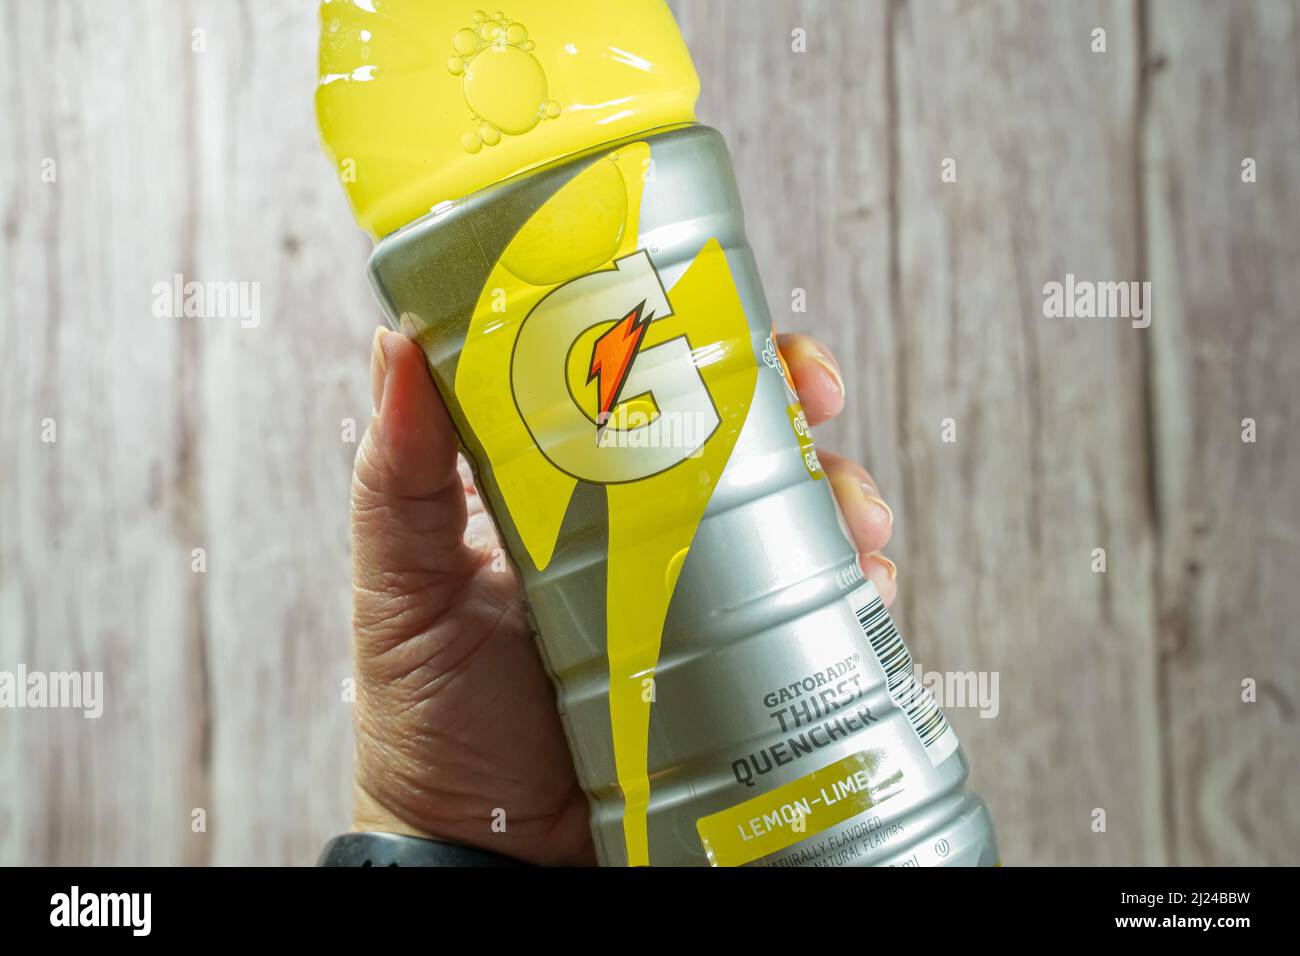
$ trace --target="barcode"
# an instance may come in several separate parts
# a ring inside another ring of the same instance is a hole
[[[869,583],[848,595],[848,600],[869,643],[885,675],[887,691],[891,700],[907,717],[932,762],[935,766],[958,748],[957,739],[930,691],[921,685],[915,678],[912,658],[874,586]]]

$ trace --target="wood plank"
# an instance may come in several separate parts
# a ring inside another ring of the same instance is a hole
[[[1300,567],[1300,446],[1295,441],[1300,403],[1300,230],[1300,11],[1290,2],[1235,4],[1154,2],[1149,14],[1150,84],[1148,134],[1144,143],[1145,194],[1157,307],[1152,329],[1155,409],[1158,426],[1157,498],[1162,539],[1160,586],[1162,718],[1169,725],[1169,831],[1178,864],[1294,864],[1300,827],[1300,796],[1294,784],[1300,761],[1297,632]],[[1256,162],[1256,182],[1242,182],[1242,161],[1249,156]],[[1257,681],[1257,702],[1242,702],[1243,679]],[[1241,440],[1246,417],[1256,420],[1257,441]]]
[[[341,699],[342,681],[351,675],[348,499],[354,444],[343,439],[343,418],[353,419],[358,438],[369,418],[368,351],[379,313],[363,272],[370,245],[351,220],[342,192],[318,146],[313,106],[318,26],[311,5],[231,5],[209,0],[192,17],[208,31],[208,52],[193,60],[192,166],[188,173],[199,194],[192,269],[204,279],[258,283],[261,319],[254,328],[227,321],[194,328],[201,355],[196,388],[201,410],[205,520],[202,530],[211,561],[205,596],[213,712],[210,799],[215,809],[213,863],[246,862],[253,846],[258,863],[312,862],[325,841],[350,821],[351,707]]]
[[[5,348],[28,357],[4,383],[6,461],[1,602],[6,611],[0,654],[38,668],[105,670],[107,711],[97,722],[54,711],[6,715],[6,743],[19,742],[0,789],[0,859],[57,863],[306,862],[348,821],[350,715],[339,688],[349,671],[347,496],[353,446],[340,440],[341,418],[368,418],[367,345],[377,314],[362,273],[368,243],[349,223],[344,200],[316,144],[310,101],[315,76],[315,11],[298,7],[152,4],[25,4],[6,7],[6,99],[21,111],[4,160],[20,183],[5,206]],[[156,318],[151,311],[153,285],[178,273],[200,281],[260,283],[261,322],[242,329],[238,318]],[[58,445],[40,444],[39,422],[48,415],[59,422]],[[47,155],[57,159],[57,184],[38,184],[39,162]],[[191,573],[191,550],[206,548],[208,573]],[[191,833],[191,810],[206,809],[208,833]],[[206,51],[191,50],[192,29],[206,30]]]
[[[1014,864],[1159,864],[1165,857],[1159,820],[1159,742],[1154,703],[1152,528],[1144,497],[1145,445],[1141,331],[1122,321],[1045,318],[1043,287],[1072,273],[1082,279],[1120,281],[1140,279],[1136,199],[1137,22],[1128,3],[893,4],[892,6],[896,268],[891,296],[898,344],[894,361],[904,483],[898,496],[906,545],[904,616],[915,654],[929,669],[999,672],[1000,711],[996,719],[978,719],[976,710],[948,708],[974,766],[972,782],[993,807],[1004,861]],[[1091,52],[1091,30],[1107,28],[1107,53]],[[1091,570],[1094,548],[1107,550],[1107,573]],[[956,160],[956,183],[941,181],[941,162]],[[1106,810],[1106,833],[1092,832],[1092,812]],[[942,441],[945,418],[956,424],[956,443]]]
[[[176,399],[181,328],[151,316],[152,283],[161,275],[150,246],[178,233],[186,214],[184,179],[175,173],[173,146],[184,139],[178,87],[171,79],[185,63],[181,43],[164,40],[179,25],[169,5],[116,12],[97,5],[20,4],[6,7],[5,101],[17,112],[5,154],[18,188],[5,191],[4,346],[18,361],[6,379],[1,441],[6,448],[2,577],[3,604],[22,613],[3,619],[3,660],[35,670],[104,672],[105,714],[95,721],[70,711],[24,710],[5,714],[17,743],[0,798],[8,805],[4,860],[59,863],[180,862],[187,825],[187,781],[198,780],[188,660],[195,630],[187,545],[179,537],[180,519],[198,504],[181,477],[182,414]],[[130,37],[156,54],[137,58],[130,43],[98,42],[96,36]],[[57,442],[41,443],[41,422],[48,417],[57,426]],[[54,182],[39,179],[45,159],[54,160]]]

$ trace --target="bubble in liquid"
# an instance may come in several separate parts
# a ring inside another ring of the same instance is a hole
[[[520,23],[513,23],[506,29],[506,37],[509,42],[516,45],[523,43],[528,37],[528,33],[526,27]]]
[[[489,124],[484,124],[479,131],[482,141],[489,146],[493,146],[500,142],[501,134],[496,128]]]
[[[482,141],[479,135],[472,131],[462,135],[460,141],[463,148],[470,153],[476,153],[481,149]]]
[[[464,72],[465,65],[464,61],[459,57],[453,56],[448,61],[448,70],[453,75],[460,75]]]
[[[553,119],[559,116],[561,111],[559,103],[553,99],[547,102],[545,109],[545,114],[547,118]]]
[[[463,86],[466,101],[473,113],[509,135],[519,135],[533,128],[539,122],[547,96],[547,81],[540,65],[532,56],[513,46],[489,47],[476,57],[470,69],[466,71]]]
[[[453,48],[462,56],[469,56],[478,50],[480,46],[479,36],[472,30],[468,29],[463,29],[458,31],[453,39]]]
[[[500,258],[501,264],[517,277],[534,286],[553,284],[593,270],[609,260],[618,250],[626,224],[628,196],[622,173],[616,165],[606,159],[593,163],[554,196],[521,228]]]
[[[481,10],[477,10],[473,14],[471,19],[474,24],[477,25],[483,22],[487,17],[485,12]]]

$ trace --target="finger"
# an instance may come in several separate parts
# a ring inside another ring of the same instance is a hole
[[[879,553],[859,555],[859,564],[867,578],[874,584],[886,608],[892,606],[897,594],[897,569],[893,562]]]
[[[847,458],[835,452],[818,448],[818,457],[823,465],[824,469],[828,467],[837,471],[842,469],[850,471],[858,476],[862,482],[869,490],[870,494],[881,497],[878,483],[867,469],[855,460]]]
[[[466,523],[466,501],[457,466],[457,444],[451,421],[430,377],[423,354],[415,344],[401,334],[383,329],[377,331],[372,350],[372,393],[377,405],[354,465],[352,527],[354,575],[359,594],[375,593],[392,597],[429,587],[439,575],[451,575],[463,570],[466,550],[460,546]],[[393,606],[373,607],[358,599],[358,624],[369,613],[392,616]]]
[[[845,404],[845,388],[838,364],[825,346],[809,336],[795,333],[778,335],[778,346],[789,369],[809,423],[814,426],[839,414]]]
[[[885,606],[891,606],[897,595],[897,567],[892,561],[879,552],[892,537],[893,512],[879,495],[878,485],[868,471],[856,462],[834,453],[820,450],[818,455],[859,553],[859,565],[865,575],[875,586]]]
[[[469,462],[463,454],[458,455],[457,464],[458,476],[466,496],[467,528],[464,537],[465,544],[472,549],[479,551],[493,552],[500,547],[500,540],[495,526],[489,515],[475,485],[473,472]]]
[[[477,491],[471,466],[462,453],[457,458],[457,470],[464,489],[467,495],[477,496]]]
[[[375,410],[368,433],[371,453],[358,462],[357,473],[369,489],[394,497],[427,498],[444,489],[457,475],[457,444],[450,418],[434,386],[419,346],[403,335],[383,328],[376,331],[371,357],[372,395]]]
[[[828,478],[838,504],[853,537],[856,548],[861,553],[877,552],[888,543],[892,534],[893,520],[892,509],[879,495],[874,482],[862,467],[839,455],[819,451],[819,459]]]

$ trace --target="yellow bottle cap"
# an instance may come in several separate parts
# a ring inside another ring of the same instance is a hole
[[[453,0],[322,0],[321,9],[320,77],[315,101],[323,143],[347,191],[358,223],[377,239],[418,218],[436,206],[538,166],[600,144],[659,127],[692,122],[700,83],[671,13],[663,0],[511,0],[507,10],[485,10]]]

